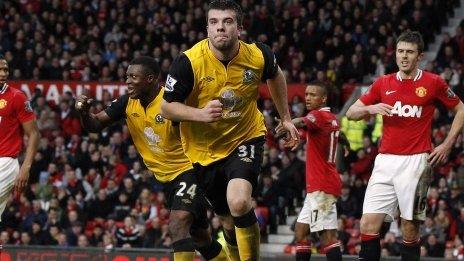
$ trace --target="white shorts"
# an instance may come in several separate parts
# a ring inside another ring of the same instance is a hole
[[[298,217],[297,222],[302,223],[309,224],[311,232],[317,232],[325,230],[337,229],[338,226],[337,221],[337,213],[336,206],[337,198],[334,196],[321,191],[315,191],[307,194],[304,204]]]
[[[19,164],[17,158],[4,157],[0,157],[0,222],[1,220],[1,216],[4,211],[17,177],[19,173]]]
[[[374,168],[366,190],[363,208],[363,214],[370,213],[386,213],[385,222],[392,222],[399,207],[401,218],[408,220],[425,220],[427,191],[429,187],[432,177],[431,168],[427,160],[429,153],[420,153],[422,154],[406,155],[378,154],[375,160]]]

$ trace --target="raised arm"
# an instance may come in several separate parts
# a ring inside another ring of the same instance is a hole
[[[104,110],[96,114],[90,113],[89,111],[92,101],[93,100],[81,94],[76,100],[75,107],[79,115],[81,123],[84,128],[85,129],[90,132],[95,132],[93,133],[99,132],[103,129],[110,125],[113,121],[109,116]]]

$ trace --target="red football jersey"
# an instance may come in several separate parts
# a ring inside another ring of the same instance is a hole
[[[415,79],[401,79],[399,72],[381,77],[375,81],[368,92],[363,95],[360,99],[364,104],[369,105],[380,103],[385,103],[395,107],[392,111],[392,116],[383,116],[383,132],[379,152],[387,154],[408,155],[426,152],[430,152],[432,148],[431,137],[431,124],[435,107],[434,103],[438,101],[445,105],[448,109],[452,109],[459,103],[459,99],[440,76],[426,71],[419,70]]]
[[[23,137],[23,131],[21,123],[36,119],[28,99],[22,91],[9,87],[6,85],[0,89],[0,157],[17,157],[22,149]]]
[[[317,110],[310,111],[303,119],[307,126],[306,165],[306,184],[307,192],[320,191],[337,196],[341,195],[341,181],[339,173],[337,172],[335,163],[338,140],[340,130],[340,126],[339,122],[334,114],[330,112],[330,108],[326,107]]]

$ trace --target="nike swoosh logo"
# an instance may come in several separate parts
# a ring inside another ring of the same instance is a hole
[[[386,95],[388,95],[396,92],[396,90],[392,91],[386,91]]]

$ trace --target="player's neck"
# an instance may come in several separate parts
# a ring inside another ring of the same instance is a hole
[[[403,80],[410,79],[415,79],[415,78],[419,72],[419,70],[420,69],[416,68],[410,71],[411,72],[400,71],[400,75],[401,79],[405,79]]]
[[[213,54],[218,60],[223,61],[230,61],[237,55],[240,45],[238,40],[235,45],[229,50],[222,51],[217,49],[211,44],[209,42],[209,47]]]
[[[148,95],[144,95],[140,100],[141,105],[145,108],[156,98],[160,91],[160,89],[159,85],[156,85],[155,87],[151,89],[151,91],[146,94]]]

